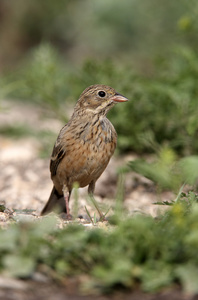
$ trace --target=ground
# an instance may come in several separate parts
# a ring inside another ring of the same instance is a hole
[[[1,278],[0,279],[0,299],[7,300],[27,300],[40,300],[45,299],[52,300],[56,299],[57,300],[93,300],[91,299],[100,300],[121,300],[119,299],[132,300],[198,300],[198,296],[184,295],[180,290],[176,289],[165,290],[159,293],[153,294],[146,294],[141,292],[137,290],[133,292],[122,292],[117,291],[112,295],[106,295],[100,296],[94,295],[76,295],[75,283],[73,282],[67,284],[71,286],[64,287],[60,286],[50,283],[46,283],[31,281],[25,281],[13,280],[7,281],[6,287],[2,287]]]

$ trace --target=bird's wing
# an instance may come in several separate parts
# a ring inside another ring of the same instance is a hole
[[[66,147],[65,143],[62,142],[62,136],[66,134],[67,125],[66,127],[63,127],[57,139],[52,152],[50,164],[50,168],[51,176],[55,176],[57,171],[57,169],[59,165],[66,153]]]
[[[57,145],[57,147],[55,144],[52,154],[50,164],[50,171],[52,176],[55,176],[56,174],[57,169],[59,164],[65,155],[65,151],[62,147],[61,145]]]

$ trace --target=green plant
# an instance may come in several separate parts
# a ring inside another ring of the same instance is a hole
[[[7,230],[0,230],[0,270],[2,275],[6,274],[13,277],[28,278],[32,276],[34,272],[46,272],[47,276],[63,284],[66,277],[84,278],[81,288],[86,292],[111,292],[119,287],[130,289],[135,289],[137,281],[143,291],[152,292],[168,287],[177,282],[186,292],[197,293],[197,276],[194,276],[197,271],[198,265],[197,255],[198,245],[198,196],[191,191],[189,194],[183,194],[171,208],[156,219],[149,216],[136,215],[132,218],[127,217],[114,220],[114,226],[109,225],[102,228],[94,228],[88,230],[80,224],[71,224],[60,230],[56,227],[57,219],[53,217],[46,217],[37,222],[12,224]]]
[[[189,156],[181,158],[178,158],[175,153],[172,149],[165,147],[161,147],[157,153],[157,157],[154,158],[152,162],[148,162],[142,159],[138,159],[134,161],[129,162],[129,169],[127,170],[132,170],[150,179],[157,184],[160,190],[169,189],[177,193],[179,189],[183,184],[188,184],[188,185],[196,187],[198,180],[198,175],[197,171],[198,165],[198,156]]]
[[[63,105],[65,101],[69,96],[68,74],[62,65],[57,52],[53,47],[48,44],[43,44],[37,48],[33,50],[26,62],[17,70],[11,74],[5,77],[6,81],[12,86],[8,94],[9,97],[27,101],[35,102],[36,104],[41,106],[48,110],[48,114],[49,113],[57,115],[65,121],[68,117],[66,112],[64,112]]]
[[[98,83],[106,84],[112,86],[119,92],[124,94],[130,101],[121,107],[115,106],[108,116],[114,125],[118,134],[118,150],[121,152],[131,151],[146,152],[154,152],[157,144],[164,145],[171,148],[179,154],[183,155],[196,154],[198,150],[198,133],[197,116],[198,112],[197,103],[198,91],[197,87],[198,71],[198,56],[196,52],[189,48],[180,47],[176,50],[172,51],[169,55],[153,62],[153,69],[152,74],[143,74],[134,69],[131,64],[119,64],[112,60],[107,59],[98,61],[93,59],[88,59],[81,65],[72,69],[60,62],[57,53],[51,46],[45,44],[35,49],[26,64],[20,69],[7,77],[7,82],[12,88],[7,97],[23,99],[33,102],[33,101],[42,106],[49,112],[65,122],[68,116],[67,112],[67,108],[70,104],[74,105],[80,94],[86,87],[92,84]]]

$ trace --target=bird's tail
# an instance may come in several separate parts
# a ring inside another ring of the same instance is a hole
[[[63,195],[59,195],[59,194],[54,186],[53,188],[48,201],[44,207],[41,213],[41,216],[45,215],[53,211],[60,213],[62,212],[66,213],[66,206],[65,201]]]

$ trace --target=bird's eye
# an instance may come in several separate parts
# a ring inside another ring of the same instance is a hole
[[[107,94],[103,91],[99,91],[98,94],[100,97],[105,97],[106,95]]]

